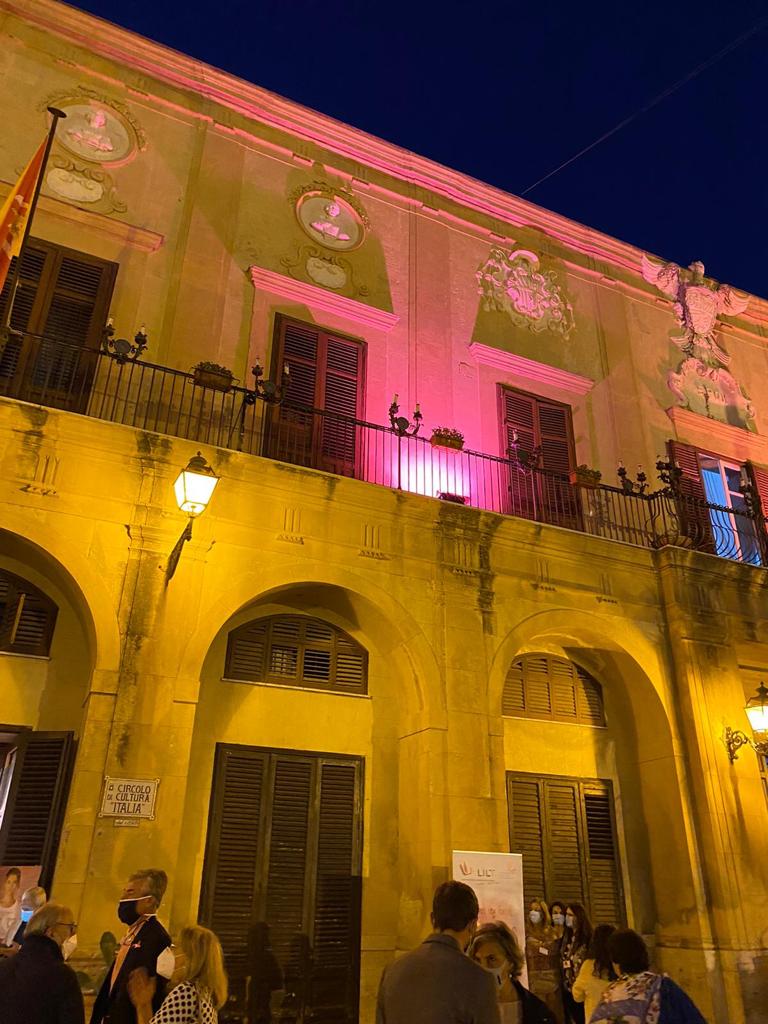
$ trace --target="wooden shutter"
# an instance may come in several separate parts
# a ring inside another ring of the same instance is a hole
[[[542,819],[541,783],[530,776],[525,777],[508,772],[507,783],[511,852],[522,854],[524,892],[526,903],[538,898],[545,898],[552,893],[546,888],[544,841],[544,827]]]
[[[507,776],[511,852],[522,853],[525,897],[527,901],[544,895],[549,898],[585,903],[593,921],[620,924],[624,921],[623,901],[614,825],[612,788],[609,782],[509,772]]]
[[[245,747],[228,747],[218,744],[216,753],[203,878],[204,882],[201,898],[201,920],[215,932],[221,941],[229,971],[238,977],[246,973],[249,931],[254,920],[257,877],[261,844],[263,839],[262,809],[267,757],[265,753]]]
[[[349,693],[367,693],[367,652],[347,634],[322,620],[301,616],[275,616],[245,624],[232,631],[228,638],[224,678],[256,682],[262,681]]]
[[[541,464],[544,469],[565,476],[575,467],[572,436],[571,411],[567,406],[538,400],[537,405],[539,436],[542,453]]]
[[[314,910],[314,923],[312,939],[314,965],[310,999],[315,1014],[329,1020],[345,1020],[344,1008],[358,1003],[358,973],[356,968],[360,939],[361,880],[357,867],[358,857],[358,825],[360,818],[359,796],[360,792],[359,763],[323,763],[320,768],[320,787]]]
[[[714,553],[714,541],[709,511],[696,448],[671,439],[668,443],[668,453],[670,462],[677,464],[682,471],[679,486],[679,497],[677,501],[677,509],[681,533],[695,549]]]
[[[506,678],[502,700],[502,714],[548,720],[571,721],[586,725],[603,726],[605,722],[601,686],[587,672],[568,660],[547,655],[523,655],[511,665]]]
[[[582,847],[580,832],[580,813],[578,784],[568,780],[546,780],[544,787],[547,852],[547,878],[548,892],[559,894],[558,898],[568,901],[587,902],[585,893],[582,863]]]
[[[39,247],[36,243],[29,243],[23,255],[21,272],[11,315],[10,326],[17,331],[32,330],[37,317],[32,315],[39,309],[43,296],[40,285],[50,273],[53,256],[52,250]],[[0,387],[4,391],[16,374],[24,345],[23,341],[10,340],[0,356]],[[5,316],[11,290],[11,285],[17,262],[17,257],[13,257],[0,297],[0,322],[5,322]]]
[[[758,499],[759,506],[755,513],[758,542],[763,566],[768,564],[768,468],[759,465],[748,460],[745,464],[750,479]]]
[[[13,574],[0,569],[0,651],[33,656],[48,656],[56,622],[58,609],[51,599],[31,583]]]
[[[19,736],[19,752],[15,765],[0,837],[0,863],[8,865],[41,865],[40,884],[50,891],[57,850],[69,787],[75,751],[74,736],[72,732],[29,732]]]
[[[587,859],[589,900],[592,918],[595,922],[621,924],[623,919],[622,905],[612,808],[611,788],[605,785],[584,785],[583,789],[584,811],[587,835]]]
[[[221,936],[230,977],[239,982],[254,970],[249,959],[247,937],[257,925],[270,945],[282,972],[290,1020],[356,1021],[357,1017],[360,932],[360,875],[362,804],[362,760],[330,755],[219,745],[217,750],[201,900],[201,919]],[[232,986],[234,1000],[243,999],[243,983]]]

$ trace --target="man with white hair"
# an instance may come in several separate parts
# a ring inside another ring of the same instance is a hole
[[[156,989],[153,1001],[153,1012],[157,1012],[166,994],[166,980],[171,978],[175,963],[170,937],[155,915],[166,890],[168,881],[166,871],[150,868],[135,872],[129,877],[117,906],[117,917],[129,928],[116,950],[115,959],[104,980],[93,1007],[91,1024],[137,1024],[136,1011],[129,997],[127,985],[131,973],[138,968],[144,968],[151,979],[156,977]]]
[[[0,962],[0,1021],[4,1024],[85,1024],[83,999],[75,973],[64,961],[72,954],[77,942],[77,926],[70,908],[54,902],[48,902],[32,916],[26,927],[23,945],[17,954]]]

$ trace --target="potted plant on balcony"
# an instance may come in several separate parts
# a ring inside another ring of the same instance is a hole
[[[231,370],[214,362],[202,361],[192,367],[195,384],[215,390],[226,392],[230,390],[233,384],[233,374]]]
[[[453,428],[441,427],[437,427],[433,429],[430,442],[433,447],[442,447],[457,450],[462,450],[464,443],[464,435],[459,431]]]
[[[585,464],[581,464],[576,469],[571,471],[569,475],[571,485],[587,488],[597,488],[600,484],[601,477],[602,475],[600,471],[590,468]]]

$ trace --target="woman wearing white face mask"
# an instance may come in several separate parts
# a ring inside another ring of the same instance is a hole
[[[0,963],[0,1021],[4,1024],[84,1024],[84,1010],[82,994],[74,971],[64,962],[73,952],[77,943],[77,928],[70,908],[50,901],[35,913],[27,924],[23,945],[17,954]]]
[[[519,978],[524,965],[524,957],[514,933],[502,921],[481,926],[476,933],[468,954],[496,979],[499,1007],[502,1024],[556,1024],[556,1018],[544,1003],[520,983]]]
[[[530,901],[526,925],[526,940],[525,951],[528,973],[528,983],[530,991],[544,1002],[553,1014],[559,1024],[563,1023],[563,1009],[560,988],[559,961],[559,940],[553,927],[549,909],[545,900],[541,898]]]

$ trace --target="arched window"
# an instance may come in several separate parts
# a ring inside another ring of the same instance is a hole
[[[513,662],[506,677],[502,701],[502,715],[507,716],[571,722],[593,726],[605,726],[602,690],[600,684],[586,671],[568,660],[548,655],[527,654]]]
[[[229,633],[224,678],[231,680],[272,683],[347,693],[367,694],[367,652],[343,631],[319,619],[293,615],[284,615],[250,621]]]
[[[28,581],[0,568],[0,652],[48,657],[58,610],[57,606],[49,597]]]

